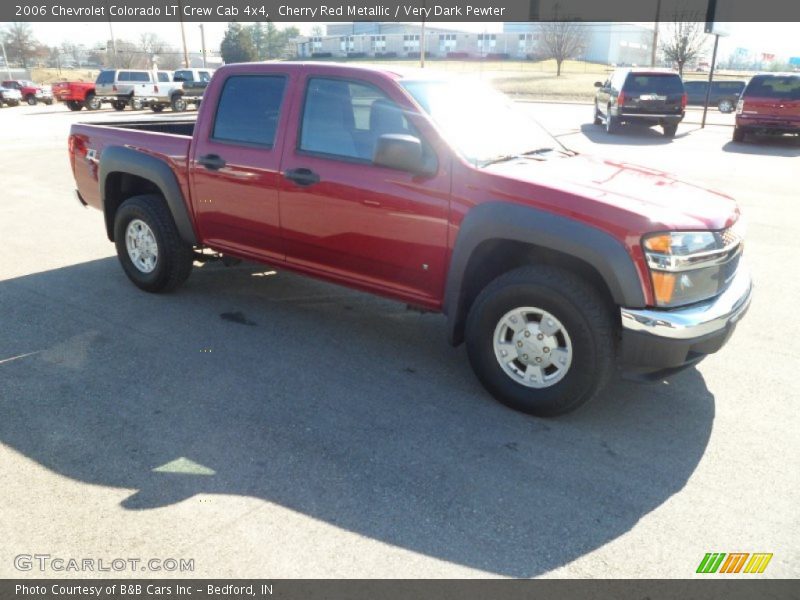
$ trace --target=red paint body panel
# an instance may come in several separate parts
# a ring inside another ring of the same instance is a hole
[[[647,304],[653,303],[650,281],[640,244],[643,235],[658,231],[723,229],[738,220],[738,209],[732,198],[682,182],[665,173],[625,163],[584,156],[506,162],[479,169],[466,162],[442,140],[437,128],[396,81],[401,76],[391,71],[318,63],[264,63],[232,65],[219,69],[205,93],[193,137],[78,124],[72,129],[71,160],[80,192],[90,205],[101,208],[96,169],[80,154],[90,147],[99,153],[108,145],[126,145],[165,160],[177,175],[201,243],[223,252],[291,269],[436,310],[441,309],[449,263],[462,220],[472,207],[491,201],[513,202],[561,215],[602,230],[622,243],[635,264]],[[415,175],[363,163],[303,152],[298,143],[305,84],[310,76],[353,79],[375,86],[411,113],[407,118],[436,153],[439,167],[434,175]],[[210,139],[218,97],[228,76],[245,74],[281,74],[288,79],[273,148],[260,148],[223,143]],[[320,183],[303,187],[283,176],[288,169],[308,168],[320,175]],[[196,161],[209,153],[225,159],[225,168],[210,172]]]
[[[95,84],[92,82],[60,82],[52,85],[53,96],[58,101],[64,102],[71,101],[76,101],[81,102],[85,101],[87,93],[95,93]]]

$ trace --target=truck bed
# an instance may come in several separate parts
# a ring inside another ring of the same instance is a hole
[[[82,123],[74,124],[71,129],[70,158],[78,189],[84,201],[95,208],[102,209],[102,202],[99,188],[97,163],[101,156],[104,148],[111,146],[122,146],[141,150],[146,153],[160,158],[166,162],[174,173],[183,193],[188,199],[188,187],[186,183],[187,160],[195,124],[194,120],[183,119],[169,120],[147,120]],[[87,155],[90,151],[94,151],[92,159]]]

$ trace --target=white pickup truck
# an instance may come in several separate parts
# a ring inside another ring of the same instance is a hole
[[[176,90],[182,90],[182,82],[173,82],[172,72],[159,70],[142,70],[121,69],[117,70],[106,70],[101,72],[96,82],[96,95],[104,102],[111,102],[113,107],[117,110],[124,110],[126,106],[130,106],[132,110],[140,110],[148,105],[155,112],[160,112],[165,106],[169,105]]]

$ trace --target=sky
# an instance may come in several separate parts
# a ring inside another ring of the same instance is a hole
[[[720,38],[719,56],[725,58],[737,48],[745,48],[756,53],[773,53],[785,59],[791,56],[800,56],[800,37],[798,31],[800,23],[730,23],[730,37]],[[80,33],[79,38],[88,48],[97,43],[105,43],[110,37],[108,22],[82,23],[59,23],[31,23],[35,36],[41,41],[51,46],[58,45],[63,41],[75,42],[77,28]],[[179,48],[181,42],[179,22],[139,23],[119,23],[113,23],[114,37],[136,42],[142,33],[151,32]],[[502,30],[502,23],[436,23],[435,26],[479,32],[498,32]],[[227,23],[210,22],[204,24],[205,29],[206,45],[209,50],[218,50]],[[201,48],[200,28],[198,23],[185,23],[187,46],[190,52],[199,52]],[[297,26],[306,35],[316,25],[326,25],[319,23],[302,22],[298,23],[279,23],[278,27]]]

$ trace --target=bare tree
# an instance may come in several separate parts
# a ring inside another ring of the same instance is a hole
[[[697,22],[675,22],[668,25],[660,39],[660,47],[665,59],[676,64],[682,77],[685,65],[694,61],[703,54],[707,40],[703,25]]]
[[[587,36],[583,24],[573,21],[551,21],[539,23],[539,54],[546,58],[551,58],[556,61],[558,77],[561,73],[562,63],[566,60],[577,57],[585,48]]]
[[[40,49],[39,44],[35,38],[29,23],[13,22],[8,25],[0,34],[8,55],[9,61],[15,61],[21,63],[22,67],[26,69],[32,64],[33,59],[37,57]]]

